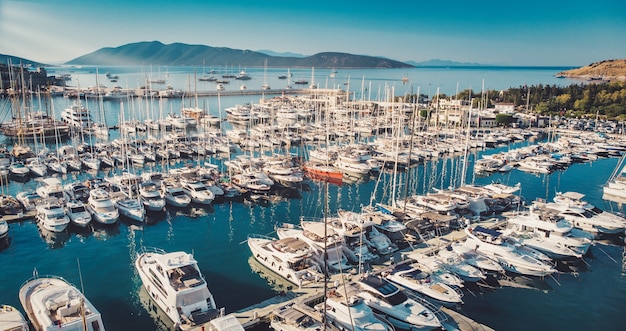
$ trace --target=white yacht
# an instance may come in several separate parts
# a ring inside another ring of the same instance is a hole
[[[185,193],[185,192],[178,184],[174,184],[167,181],[163,181],[161,187],[161,193],[167,204],[173,207],[184,208],[188,206],[191,202],[191,197]]]
[[[144,206],[146,210],[151,211],[163,211],[165,207],[166,203],[164,198],[160,195],[159,189],[156,182],[151,181],[146,181],[139,184],[139,189],[140,199]]]
[[[18,160],[14,160],[8,168],[9,172],[10,175],[15,177],[18,178],[23,179],[29,176],[30,172],[29,168],[25,166],[23,162]]]
[[[0,219],[0,240],[6,239],[8,235],[9,227],[7,221],[1,218]]]
[[[485,228],[480,226],[473,227],[466,227],[465,231],[467,238],[464,244],[469,248],[473,248],[478,252],[498,261],[505,270],[519,274],[533,276],[547,276],[557,271],[552,265],[540,260],[536,258],[536,254],[530,253],[526,250],[518,249],[518,247],[507,243],[501,232]]]
[[[94,122],[91,118],[89,110],[79,101],[73,103],[70,107],[66,108],[61,112],[61,116],[62,120],[72,127],[76,127],[82,129],[86,129],[92,126]]]
[[[445,283],[436,281],[427,271],[420,269],[418,265],[406,263],[401,263],[394,266],[391,270],[383,273],[388,280],[410,290],[423,294],[443,305],[450,307],[458,306],[463,303],[462,298],[462,292],[456,290]]]
[[[28,323],[20,311],[14,307],[9,305],[3,304],[0,307],[0,330],[15,331],[29,331],[29,327]]]
[[[470,282],[477,282],[486,279],[487,276],[485,270],[492,272],[504,273],[504,269],[496,262],[483,255],[478,255],[474,257],[480,264],[484,265],[486,269],[480,268],[466,259],[466,257],[453,250],[450,245],[439,250],[435,256],[424,259],[420,259],[420,262],[426,263],[430,259],[436,259],[441,267],[455,274],[465,281]]]
[[[89,197],[89,189],[84,183],[80,181],[69,183],[64,186],[64,191],[67,201],[74,200],[78,200],[86,202]]]
[[[35,210],[36,206],[41,203],[44,199],[37,192],[33,190],[26,190],[17,193],[15,197],[22,205],[26,211],[30,211]]]
[[[66,212],[69,218],[71,223],[81,228],[87,227],[90,223],[92,218],[91,213],[87,210],[85,205],[82,201],[78,200],[71,200],[66,203]]]
[[[115,206],[117,209],[119,214],[126,217],[131,220],[138,222],[144,222],[146,213],[144,206],[140,200],[137,198],[126,197],[115,201]]]
[[[61,232],[67,229],[70,222],[63,205],[58,199],[51,198],[43,201],[36,207],[37,213],[35,217],[36,221],[45,229],[52,232]]]
[[[41,180],[41,185],[34,190],[43,198],[46,199],[50,198],[63,199],[65,198],[64,189],[61,182],[58,178],[52,177],[48,177],[50,178],[45,178]]]
[[[244,172],[231,176],[232,183],[241,188],[259,194],[268,194],[274,184],[274,181],[270,179],[268,175],[260,171],[244,171]]]
[[[610,219],[626,224],[626,219],[622,216],[602,209],[584,200],[585,195],[577,192],[557,192],[553,200],[555,203],[565,205],[574,206],[582,208],[587,211],[602,218]]]
[[[313,257],[320,266],[322,268],[328,267],[328,272],[346,272],[353,268],[346,255],[346,248],[341,237],[329,227],[325,229],[325,224],[321,222],[302,220],[301,227],[293,225],[287,226],[285,223],[282,228],[278,228],[276,231],[279,238],[296,237],[310,244],[318,252]],[[325,254],[326,258],[322,258]],[[326,238],[324,236],[326,231]]]
[[[576,252],[582,255],[586,253],[593,242],[594,235],[586,231],[573,227],[572,223],[553,213],[545,212],[541,210],[536,210],[533,208],[528,213],[524,213],[512,216],[507,219],[508,226],[511,230],[536,233],[537,235],[545,240],[549,240],[563,244]]]
[[[277,239],[265,236],[252,234],[248,236],[247,242],[254,258],[263,265],[284,278],[299,286],[308,283],[315,282],[324,278],[320,271],[319,265],[314,261],[313,256],[316,252],[308,242],[295,237],[288,237]]]
[[[116,207],[114,202],[109,193],[109,192],[102,188],[95,188],[90,191],[90,193],[87,204],[87,208],[92,214],[93,219],[99,223],[104,224],[114,224],[119,218],[119,212]]]
[[[393,244],[397,245],[406,243],[406,235],[408,231],[406,225],[398,220],[393,216],[391,211],[378,204],[374,206],[366,206],[362,208],[362,216],[367,220],[371,221],[378,230],[389,238]]]
[[[558,260],[569,258],[578,258],[583,257],[581,253],[575,251],[562,242],[548,239],[536,232],[514,230],[512,229],[506,229],[502,233],[514,239],[520,244],[524,245],[539,251],[553,259]]]
[[[64,279],[59,277],[50,276],[43,278],[33,278],[22,285],[19,292],[19,299],[27,315],[31,321],[35,329],[40,331],[47,330],[74,330],[105,331],[101,315],[93,304],[75,287]]]
[[[205,185],[205,184],[200,181],[193,182],[182,182],[182,188],[185,193],[191,197],[192,202],[197,204],[208,205],[212,203],[215,197],[212,191],[209,190]]]
[[[371,275],[361,277],[357,283],[359,292],[358,296],[362,298],[366,304],[374,311],[382,313],[388,321],[397,328],[408,330],[432,330],[442,327],[441,323],[435,312],[437,309],[426,301],[419,302],[406,296],[400,289],[386,279]]]
[[[375,253],[382,255],[387,255],[399,249],[397,248],[386,235],[378,231],[378,228],[374,226],[374,222],[365,218],[359,213],[343,210],[338,210],[339,218],[331,218],[328,224],[337,232],[347,237],[359,237],[363,239],[364,243],[368,245]]]
[[[174,323],[175,328],[185,330],[201,325],[220,315],[215,303],[214,299],[200,270],[196,261],[191,254],[181,251],[168,253],[162,250],[154,248],[148,248],[139,254],[135,262],[135,267],[141,279],[143,286],[151,298]]]
[[[275,310],[274,310],[270,316],[270,327],[276,331],[318,331],[326,329],[322,321],[322,315],[307,305],[292,303],[290,303]],[[328,324],[326,327],[331,331],[335,329],[328,328]]]
[[[611,216],[609,213],[594,214],[594,213],[578,206],[559,203],[545,203],[535,202],[534,205],[541,208],[547,208],[553,210],[566,220],[572,223],[573,226],[597,235],[607,234],[612,235],[623,233],[626,229],[626,222]]]
[[[355,287],[351,285],[347,287],[340,286],[336,289],[330,290],[325,301],[315,306],[316,310],[322,312],[326,304],[326,316],[328,321],[340,329],[358,331],[390,331],[394,328],[386,322],[384,322],[375,316],[372,310],[365,302],[362,298],[357,295],[361,292]]]

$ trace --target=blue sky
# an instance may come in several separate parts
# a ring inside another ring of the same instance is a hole
[[[606,59],[626,58],[626,0],[566,1],[527,0],[514,2],[485,0],[477,2],[452,0],[438,2],[406,1],[281,1],[213,1],[75,0],[0,0],[0,53],[22,57],[41,62],[54,63],[64,62],[104,47],[115,47],[134,42],[158,40],[166,44],[177,42],[241,49],[293,52],[308,55],[330,51],[386,57],[401,61],[423,61],[433,59],[501,65],[579,66]]]

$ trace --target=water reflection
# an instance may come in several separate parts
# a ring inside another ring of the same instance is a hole
[[[38,226],[40,235],[43,240],[47,243],[48,247],[52,249],[56,249],[64,247],[70,237],[69,233],[67,230],[60,232],[54,232],[46,229],[41,226]]]
[[[277,293],[284,293],[288,291],[293,290],[296,285],[290,282],[281,276],[277,274],[273,271],[264,266],[260,263],[252,256],[249,256],[248,263],[252,271],[257,274],[263,279],[266,280],[271,289]]]

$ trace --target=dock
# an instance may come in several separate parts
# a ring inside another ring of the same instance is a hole
[[[245,330],[263,323],[269,323],[272,313],[282,307],[290,304],[299,305],[306,305],[311,307],[323,301],[324,283],[320,282],[300,287],[285,280],[283,287],[289,289],[278,295],[251,306],[241,309],[229,314],[235,316]],[[384,264],[375,266],[372,273],[379,273],[383,270],[389,268],[396,261],[401,264],[408,253],[431,254],[454,241],[463,240],[466,236],[462,229],[454,231],[443,236],[435,237],[406,250],[399,251],[394,254],[394,258]],[[438,314],[447,317],[442,323],[446,330],[471,331],[489,331],[494,330],[452,309],[441,306]],[[355,272],[343,274],[335,274],[330,277],[327,287],[328,291],[336,284],[355,281],[358,276]],[[481,226],[495,229],[505,224],[498,218],[491,218],[480,222]],[[199,331],[212,329],[208,324],[191,329]],[[283,282],[282,278],[276,282]],[[272,273],[269,269],[265,271]]]

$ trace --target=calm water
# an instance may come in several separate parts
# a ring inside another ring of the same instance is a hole
[[[270,234],[277,223],[285,222],[297,223],[301,216],[322,216],[325,184],[310,181],[302,190],[279,192],[272,202],[261,204],[238,202],[224,202],[205,208],[194,208],[150,215],[150,224],[142,227],[134,226],[121,222],[116,227],[54,237],[40,231],[32,221],[10,224],[10,245],[0,252],[1,280],[0,301],[21,308],[17,295],[21,284],[32,276],[34,267],[42,275],[50,274],[62,276],[80,287],[79,264],[85,293],[101,312],[107,330],[154,330],[158,328],[154,320],[146,311],[140,300],[140,280],[133,267],[135,253],[141,246],[153,246],[169,251],[181,250],[194,253],[218,305],[231,312],[273,296],[276,292],[268,282],[251,270],[249,249],[244,241],[249,233]],[[626,330],[626,318],[621,311],[626,303],[626,288],[624,247],[603,242],[591,248],[592,256],[586,258],[589,269],[576,275],[564,274],[547,279],[481,293],[465,294],[464,314],[497,330],[587,330],[591,329]],[[578,191],[584,193],[589,201],[605,209],[620,210],[617,205],[601,200],[602,186],[615,166],[618,159],[600,159],[594,163],[577,164],[562,172],[539,176],[532,175],[519,171],[487,177],[475,177],[468,171],[467,181],[479,184],[497,181],[513,185],[519,181],[522,185],[521,195],[530,200],[540,197],[551,199],[557,191]],[[509,71],[481,69],[415,69],[416,77],[424,76],[433,81],[432,86],[457,85],[451,78],[478,80],[479,84],[485,76],[491,81],[510,81],[510,86],[537,82],[550,83],[554,71],[541,69]],[[361,205],[368,205],[373,191],[377,201],[387,202],[392,193],[392,175],[384,173],[377,182],[375,178],[362,182],[328,186],[329,209],[359,210]],[[446,158],[429,162],[400,175],[400,184],[409,178],[409,193],[421,193],[433,187],[446,187],[459,178],[459,158]],[[380,81],[409,74],[402,71],[390,70],[374,71],[354,70],[354,77],[369,74]],[[6,188],[10,194],[37,187],[38,181],[31,180],[25,183],[11,182]],[[65,182],[110,174],[99,172],[67,175],[61,178]],[[224,107],[243,102],[257,102],[248,97],[221,98],[220,105]],[[106,102],[107,120],[115,121],[120,105]],[[263,69],[247,69],[254,77],[248,84],[263,78]],[[59,98],[54,100],[56,113],[71,101]],[[213,113],[219,112],[217,99],[207,99]],[[181,100],[171,100],[166,107],[178,110]],[[81,74],[81,83],[88,80],[88,74]],[[174,68],[167,68],[170,77],[174,76]],[[470,164],[477,157],[479,153],[470,155]],[[271,76],[278,76],[279,69],[273,69]],[[340,70],[336,78],[343,77],[344,70]],[[436,82],[438,76],[450,76]],[[484,153],[493,153],[498,150],[488,150]],[[491,88],[507,88],[499,85]],[[525,142],[512,147],[529,144]]]

